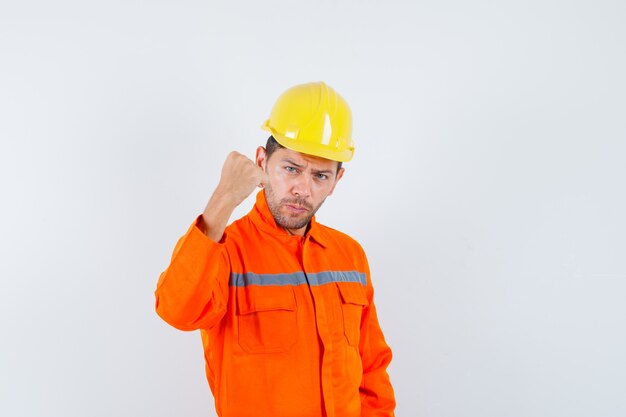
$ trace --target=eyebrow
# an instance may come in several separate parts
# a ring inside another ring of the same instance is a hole
[[[332,170],[314,170],[313,172],[316,174],[332,174],[335,172]]]
[[[287,158],[283,158],[282,161],[294,166],[298,168],[302,168],[305,166],[300,164],[299,164],[290,159]],[[329,169],[325,170],[314,170],[312,171],[316,174],[333,174],[334,171],[332,169]]]
[[[292,160],[285,158],[283,158],[282,161],[288,163],[288,164],[296,166],[298,168],[303,168],[304,166],[295,162]]]

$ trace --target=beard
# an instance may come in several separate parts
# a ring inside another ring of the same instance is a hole
[[[308,225],[311,219],[315,214],[323,202],[323,201],[315,208],[308,200],[299,197],[278,199],[269,185],[265,185],[265,194],[267,203],[270,211],[277,225],[285,229],[300,229]],[[309,210],[301,215],[295,214],[285,214],[281,211],[281,207],[290,204],[300,206]]]

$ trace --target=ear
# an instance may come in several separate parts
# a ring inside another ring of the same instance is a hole
[[[337,184],[342,177],[345,171],[345,168],[342,167],[338,172],[335,178],[334,183],[328,195],[332,195]]]
[[[263,146],[259,146],[256,150],[256,163],[264,172],[266,169],[266,164],[267,160],[266,158],[267,154],[265,149]]]

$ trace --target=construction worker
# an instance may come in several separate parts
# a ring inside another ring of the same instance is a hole
[[[341,163],[351,160],[354,152],[351,113],[345,100],[326,84],[320,82],[294,86],[280,96],[264,126],[271,134],[265,147],[257,147],[255,162],[236,152],[229,153],[222,168],[220,180],[205,209],[177,244],[168,267],[160,276],[155,294],[157,312],[167,323],[181,330],[200,330],[204,348],[207,378],[214,397],[217,414],[222,417],[333,417],[394,416],[394,394],[386,370],[392,356],[379,325],[373,300],[373,291],[367,259],[361,246],[347,235],[317,223],[314,215],[345,173]],[[227,226],[231,213],[259,186],[256,203],[247,215]]]

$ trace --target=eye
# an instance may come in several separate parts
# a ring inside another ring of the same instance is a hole
[[[320,174],[316,174],[316,178],[319,180],[325,180],[329,177],[325,174],[319,173]]]
[[[285,169],[287,172],[292,173],[297,173],[297,169],[291,166],[286,166]]]

